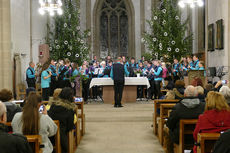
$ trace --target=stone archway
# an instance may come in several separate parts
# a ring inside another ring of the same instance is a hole
[[[94,6],[93,15],[93,44],[94,51],[93,49],[93,54],[103,58],[107,55],[111,55],[115,57],[122,55],[129,56],[129,57],[134,56],[135,58],[135,23],[135,14],[133,5],[131,0],[115,0],[111,1],[105,0],[96,0],[96,2]],[[120,16],[124,18],[127,17],[127,23],[124,19],[123,25],[119,23]],[[108,20],[107,25],[102,24],[102,18],[108,16],[104,21]],[[107,37],[102,37],[101,31],[105,30],[103,31],[105,31]],[[114,27],[114,20],[117,20],[117,28],[115,25]],[[127,37],[125,36],[124,31],[127,31]],[[113,32],[110,32],[113,27]],[[110,21],[111,17],[112,18],[114,19]],[[114,32],[114,29],[118,30]],[[110,24],[110,22],[113,23],[113,24]],[[122,14],[123,11],[123,16]],[[117,14],[119,15],[114,15]],[[122,31],[123,28],[123,33]],[[113,41],[116,40],[118,41]]]

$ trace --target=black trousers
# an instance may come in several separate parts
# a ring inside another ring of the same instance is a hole
[[[150,86],[150,88],[148,88],[148,97],[146,98],[151,99],[152,99],[154,92],[154,86],[155,84],[154,79],[150,79],[152,80],[149,80]]]
[[[163,81],[155,81],[154,90],[155,99],[159,99],[161,96],[161,88],[160,83]]]
[[[35,84],[37,83],[33,82],[27,81],[28,88],[32,87],[35,88],[36,88],[36,85]]]
[[[57,87],[58,82],[57,81],[55,78],[51,78],[50,87],[50,96],[53,96],[54,91]]]
[[[50,88],[42,88],[42,100],[44,101],[48,101],[49,99],[50,92]]]
[[[89,95],[89,89],[90,81],[88,78],[87,80],[83,80],[82,83],[82,94],[85,102],[87,102]]]
[[[96,99],[99,94],[98,93],[98,86],[96,86],[92,87],[93,100],[94,99]]]
[[[138,87],[137,85],[137,98],[143,98],[143,94],[144,86],[139,85]]]
[[[114,80],[114,92],[115,106],[121,106],[122,95],[123,93],[124,84],[124,80],[120,81],[122,80]]]

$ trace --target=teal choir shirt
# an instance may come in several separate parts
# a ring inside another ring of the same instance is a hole
[[[194,62],[194,66],[189,68],[192,70],[199,70],[199,60],[198,60]]]
[[[49,72],[50,70],[51,69],[47,69],[43,71],[41,75],[41,88],[49,88],[50,87],[51,77],[47,78],[49,79],[45,79],[43,78],[49,76],[48,70]]]
[[[159,76],[162,72],[163,70],[161,66],[159,66],[157,72],[154,72],[155,77],[156,76]],[[162,81],[162,77],[157,77],[159,78],[154,78],[155,81]]]
[[[79,75],[79,71],[76,69],[75,69],[72,74],[72,76],[76,76]]]
[[[35,71],[34,68],[30,67],[27,69],[26,74],[28,78],[32,79],[31,78],[35,78]],[[32,70],[32,72],[31,71]],[[33,72],[33,73],[32,73]]]

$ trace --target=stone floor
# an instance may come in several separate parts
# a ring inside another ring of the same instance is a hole
[[[158,140],[154,134],[151,126],[152,122],[153,103],[134,103],[132,104],[125,104],[123,108],[115,108],[108,104],[91,104],[85,105],[86,123],[86,133],[77,149],[76,153],[163,153],[163,149],[160,145]]]

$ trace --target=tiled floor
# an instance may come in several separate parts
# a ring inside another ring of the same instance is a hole
[[[123,108],[115,108],[108,104],[91,104],[85,105],[86,123],[86,133],[82,140],[80,145],[75,153],[163,153],[163,150],[154,134],[151,126],[152,120],[153,104],[142,104],[134,103],[132,104],[125,104]]]

